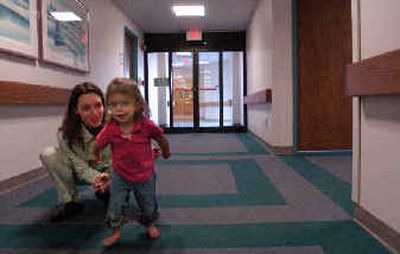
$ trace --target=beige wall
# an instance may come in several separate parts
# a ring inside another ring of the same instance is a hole
[[[33,64],[25,61],[20,61],[0,57],[0,80],[6,80],[21,81],[36,84],[51,85],[57,87],[71,88],[76,84],[83,81],[91,81],[104,88],[112,78],[123,75],[124,30],[125,26],[138,35],[141,41],[142,33],[116,6],[112,0],[85,0],[86,4],[89,8],[91,21],[90,32],[90,60],[91,72],[86,75],[76,73],[53,67],[43,67],[37,63]],[[55,106],[0,106],[0,159],[1,163],[0,172],[0,181],[41,166],[37,156],[44,146],[55,144],[55,135],[61,119],[64,108]],[[143,53],[139,52],[139,77],[143,79]]]
[[[272,88],[272,104],[266,105],[248,105],[248,126],[250,131],[254,133],[266,142],[273,146],[293,146],[293,134],[292,75],[292,44],[291,13],[291,0],[262,0],[254,14],[247,33],[247,93],[250,94],[268,88]]]
[[[272,18],[272,0],[262,0],[255,12],[246,35],[247,39],[247,50],[247,95],[268,88],[272,88],[272,78],[271,71],[273,45],[271,36],[273,32],[272,27],[273,23]],[[247,109],[248,119],[248,126],[249,130],[258,136],[267,143],[272,143],[272,135],[271,120],[272,110],[271,105],[261,104],[263,105],[248,105]]]
[[[363,97],[354,100],[353,107],[353,135],[358,143],[354,144],[353,149],[354,153],[353,160],[353,200],[376,217],[395,230],[400,233],[400,190],[399,186],[400,180],[400,96],[381,96]],[[353,21],[354,59],[364,59],[400,48],[400,35],[398,28],[400,21],[400,0],[385,0],[379,1],[371,0],[353,1]]]

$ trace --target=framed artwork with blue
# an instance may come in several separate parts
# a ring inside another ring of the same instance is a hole
[[[25,57],[32,59],[36,59],[38,56],[38,41],[37,18],[37,0],[0,0],[0,52],[8,53]]]
[[[41,29],[40,52],[40,57],[43,62],[54,64],[66,68],[82,72],[89,72],[90,68],[89,59],[89,14],[88,10],[84,4],[78,0],[40,0],[41,16],[40,25]]]

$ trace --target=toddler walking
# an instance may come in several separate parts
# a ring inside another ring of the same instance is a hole
[[[113,233],[102,241],[103,245],[108,246],[113,244],[120,238],[121,232],[121,227],[126,221],[123,211],[123,207],[130,193],[133,192],[141,213],[140,223],[144,224],[147,228],[148,235],[152,238],[157,238],[160,234],[154,223],[158,216],[158,207],[155,192],[154,157],[151,142],[152,138],[158,143],[162,151],[163,158],[168,158],[170,154],[168,142],[161,129],[147,117],[147,106],[136,83],[132,80],[124,78],[117,78],[112,81],[107,88],[106,97],[106,102],[111,117],[96,139],[94,150],[94,160],[99,161],[100,151],[108,145],[111,145],[112,155],[112,162],[110,196],[110,201],[106,218],[107,225],[113,229]]]

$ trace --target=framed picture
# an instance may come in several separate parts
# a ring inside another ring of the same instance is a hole
[[[41,48],[40,57],[42,61],[70,69],[85,72],[89,72],[89,13],[87,8],[78,0],[41,0],[41,30],[41,41],[40,39]]]
[[[38,57],[37,7],[37,0],[0,0],[0,52],[5,52],[26,57],[28,58],[35,59]]]

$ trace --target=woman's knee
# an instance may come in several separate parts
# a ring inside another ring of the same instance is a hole
[[[55,155],[56,157],[57,149],[56,151],[55,147],[45,147],[41,153],[40,153],[39,157],[42,163],[42,164],[46,165],[47,164],[51,161],[54,160]]]
[[[61,153],[54,147],[47,147],[43,149],[44,150],[40,153],[39,157],[42,164],[48,171],[52,171],[56,168],[59,168],[62,164],[65,168],[65,160]]]

